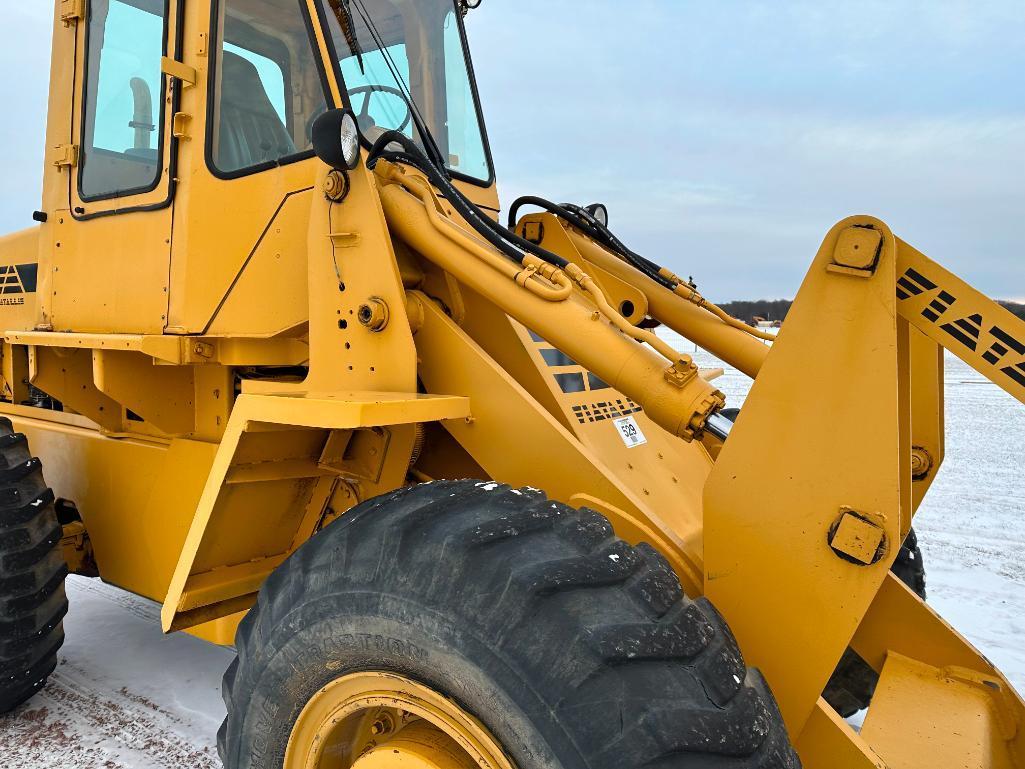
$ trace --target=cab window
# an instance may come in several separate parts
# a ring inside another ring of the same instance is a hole
[[[493,176],[457,3],[453,0],[327,0],[324,11],[351,107],[356,114],[363,136],[371,145],[387,131],[400,131],[423,147],[428,144],[420,134],[414,115],[414,107],[441,153],[447,168],[468,181],[486,185]]]
[[[211,167],[222,176],[237,176],[310,156],[312,123],[326,108],[323,83],[298,0],[224,0],[219,9],[217,58],[212,79],[211,116],[208,149]]]
[[[82,200],[94,200],[147,191],[155,188],[161,172],[160,161],[162,140],[164,79],[160,68],[164,50],[164,0],[93,0],[89,5],[84,113],[79,185]]]
[[[383,51],[373,50],[362,53],[359,58],[352,56],[341,62],[342,76],[350,94],[351,107],[361,118],[361,128],[370,131],[370,136],[374,136],[374,127],[379,127],[383,130],[399,130],[414,139],[413,122],[405,94],[390,75],[390,68],[395,67],[403,84],[409,81],[409,67],[406,47],[403,43],[390,46]],[[393,81],[395,86],[382,85]]]

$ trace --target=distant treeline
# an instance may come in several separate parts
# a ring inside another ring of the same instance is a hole
[[[774,300],[738,301],[730,302],[720,305],[727,313],[751,325],[755,324],[755,318],[771,321],[780,321],[784,320],[792,304],[792,300]]]
[[[1022,319],[1025,320],[1025,304],[1012,302],[1001,301],[1000,303],[1013,314]]]
[[[768,321],[780,321],[784,320],[792,304],[791,300],[758,300],[756,301],[738,301],[730,302],[720,305],[725,311],[749,324],[754,325],[756,317]],[[1000,300],[999,303],[1016,316],[1025,320],[1025,304]]]

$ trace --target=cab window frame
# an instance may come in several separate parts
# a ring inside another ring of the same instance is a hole
[[[153,182],[147,185],[91,195],[85,193],[83,184],[87,162],[80,161],[77,165],[76,182],[78,199],[84,203],[93,203],[148,194],[158,189],[164,176],[168,114],[166,97],[169,77],[161,70],[159,99],[160,111],[156,124],[158,128],[157,143],[157,157]],[[87,4],[84,38],[84,62],[81,80],[81,117],[79,131],[80,151],[84,159],[87,153],[90,110],[89,101],[91,92],[89,86],[91,73],[90,64],[92,41],[92,2]],[[163,0],[161,57],[169,57],[169,29],[171,0]],[[136,210],[150,210],[150,205],[99,213],[126,213]],[[97,87],[102,69],[102,58],[97,58]],[[157,207],[168,207],[174,194],[171,188],[168,200]],[[182,4],[180,2],[177,23],[180,29]],[[95,114],[93,114],[93,136],[95,137]],[[105,150],[99,150],[105,154],[121,154]],[[132,3],[127,1],[122,3],[134,7]],[[90,152],[96,152],[98,148],[92,147]],[[110,2],[118,2],[123,0],[110,0]],[[172,153],[177,149],[173,145]]]
[[[487,126],[484,115],[472,57],[469,46],[469,41],[465,26],[465,17],[461,12],[458,3],[453,2],[455,9],[454,13],[460,36],[460,42],[463,52],[464,60],[476,110],[477,119],[482,141],[485,161],[490,172],[487,181],[459,172],[448,169],[449,174],[456,179],[488,189],[496,183],[496,172],[491,149]]]
[[[237,46],[228,39],[222,40],[218,34],[220,16],[225,0],[212,0],[210,22],[210,57],[207,90],[205,153],[205,163],[211,174],[220,180],[232,180],[247,177],[277,168],[301,162],[316,157],[313,148],[281,157],[276,160],[266,161],[239,169],[224,171],[217,166],[214,145],[216,110],[218,95],[218,62],[225,42]],[[294,117],[288,107],[293,95],[292,69],[287,47],[279,40],[251,28],[256,36],[269,39],[270,45],[264,50],[247,49],[258,55],[269,59],[281,68],[286,88],[286,111],[285,128],[291,133]],[[289,0],[297,5],[300,10],[323,93],[327,111],[334,108],[334,99],[315,34],[314,24],[305,0]],[[274,44],[280,44],[285,52],[285,59],[282,61],[267,53]]]
[[[473,60],[471,54],[463,16],[459,9],[459,4],[452,0],[454,16],[460,36],[461,45],[469,83],[471,88],[486,162],[489,172],[489,177],[485,180],[446,167],[442,170],[452,179],[485,189],[491,188],[495,184],[497,177],[487,127],[484,118]],[[316,0],[317,10],[322,20],[323,33],[334,73],[340,86],[343,99],[349,107],[349,90],[342,72],[341,59],[334,41],[334,37],[327,23],[331,12],[323,0]],[[372,148],[366,137],[361,137],[364,149],[368,150]]]

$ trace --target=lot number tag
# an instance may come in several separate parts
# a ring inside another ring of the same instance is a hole
[[[629,448],[633,448],[647,443],[646,438],[632,415],[625,417],[613,420],[613,423],[618,431],[625,445]]]

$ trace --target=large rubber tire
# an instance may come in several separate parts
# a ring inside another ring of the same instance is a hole
[[[11,421],[0,417],[0,713],[9,712],[27,700],[39,690],[56,667],[58,651],[64,639],[62,622],[68,607],[64,587],[67,570],[60,547],[62,532],[55,510],[53,493],[44,484],[40,461],[31,457],[25,436],[14,432]]]
[[[841,716],[847,718],[868,707],[879,679],[878,673],[854,651],[848,647],[824,690],[823,697]],[[912,528],[901,548],[890,571],[924,600],[926,595],[925,569],[916,534]]]
[[[238,656],[225,675],[222,687],[228,714],[218,734],[218,750],[227,769],[280,769],[293,724],[310,696],[341,675],[368,670],[397,673],[443,693],[484,724],[519,769],[738,769],[800,766],[763,676],[747,668],[724,621],[706,600],[687,600],[665,559],[648,546],[631,547],[615,537],[605,517],[550,501],[540,492],[469,481],[447,481],[403,489],[360,505],[310,540],[269,577],[237,634]]]

